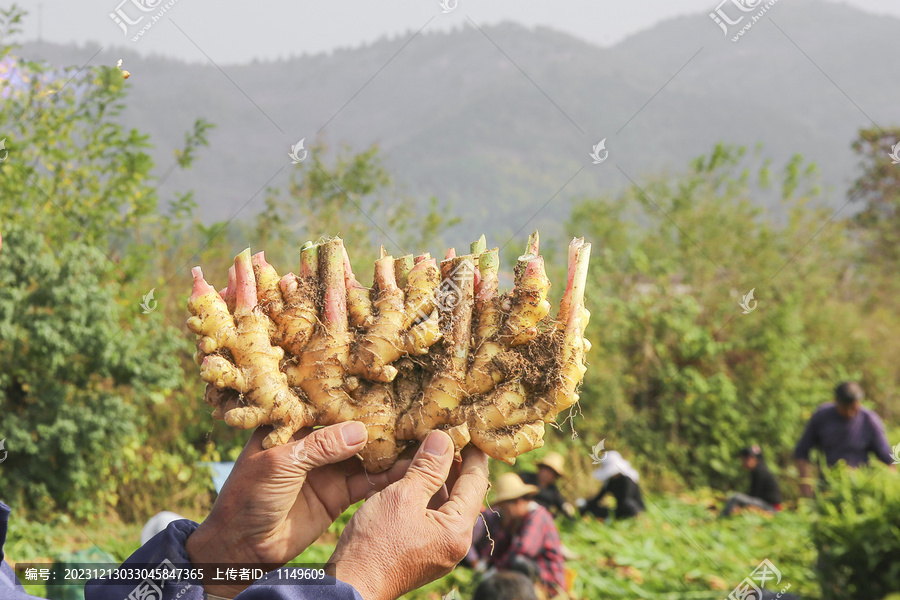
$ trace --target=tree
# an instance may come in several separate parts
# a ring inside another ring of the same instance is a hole
[[[345,146],[329,162],[327,146],[321,142],[310,147],[308,159],[293,172],[287,190],[269,190],[265,209],[257,216],[254,237],[274,264],[295,265],[300,245],[307,240],[315,240],[322,236],[340,235],[355,265],[377,255],[377,246],[385,246],[388,252],[399,255],[422,250],[423,245],[440,248],[442,232],[461,220],[447,216],[448,211],[439,209],[437,198],[431,198],[424,215],[412,199],[401,193],[384,167],[377,145],[355,155]],[[370,277],[366,270],[359,269],[361,278]]]
[[[183,461],[184,443],[148,456],[141,452],[148,437],[170,426],[154,419],[155,409],[183,383],[179,357],[190,350],[179,329],[170,326],[145,285],[161,262],[160,241],[174,234],[176,221],[192,211],[190,195],[175,198],[173,214],[160,214],[146,135],[115,122],[125,94],[122,75],[114,67],[79,69],[54,67],[16,58],[12,45],[0,46],[0,123],[11,124],[3,133],[6,147],[0,157],[0,230],[4,238],[0,267],[0,438],[5,438],[9,456],[0,473],[0,487],[7,499],[20,501],[36,511],[65,510],[84,517],[116,505],[122,492],[118,484],[126,477],[146,475],[140,494],[147,496],[155,467],[175,454]],[[181,167],[189,166],[210,125],[199,119],[177,158]],[[2,40],[15,33],[22,14],[15,6],[0,13]],[[170,470],[169,478],[180,477],[179,469]]]
[[[831,213],[814,205],[819,198],[813,170],[798,157],[791,160],[780,174],[780,185],[769,196],[780,196],[785,219],[768,219],[758,199],[772,187],[770,165],[736,148],[718,145],[710,155],[695,160],[687,173],[676,177],[647,178],[615,198],[585,200],[576,205],[568,229],[597,243],[591,271],[589,338],[594,344],[580,402],[585,420],[578,430],[590,444],[606,437],[606,448],[618,449],[638,462],[648,474],[678,484],[725,486],[744,485],[733,456],[740,447],[759,442],[774,463],[788,464],[791,450],[812,407],[829,399],[835,380],[861,373],[869,347],[853,335],[854,298],[845,300],[835,289],[856,253],[845,223],[833,223],[811,241]],[[755,287],[755,310],[745,315],[738,302]]]
[[[853,219],[863,233],[869,265],[886,275],[889,280],[893,279],[900,256],[900,165],[894,155],[900,156],[900,127],[885,129],[874,128],[861,130],[852,146],[861,159],[862,173],[848,192],[849,196],[854,202],[862,204],[863,208]]]
[[[181,381],[176,356],[179,340],[161,328],[161,319],[135,319],[126,327],[126,311],[116,303],[121,288],[111,281],[114,267],[99,250],[78,241],[66,242],[49,249],[43,236],[16,223],[5,227],[0,282],[0,408],[8,457],[0,471],[0,486],[9,499],[22,498],[31,509],[63,509],[84,517],[96,503],[115,504],[116,483],[111,473],[124,466],[123,448],[139,445],[140,407],[160,400]]]

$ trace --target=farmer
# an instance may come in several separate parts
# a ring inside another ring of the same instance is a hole
[[[120,600],[124,598],[152,598],[160,600],[195,600],[239,597],[239,600],[353,600],[392,599],[450,572],[470,547],[471,533],[488,486],[486,456],[475,448],[464,449],[461,463],[455,462],[452,439],[444,432],[431,432],[412,460],[400,461],[386,473],[366,474],[356,456],[368,437],[363,423],[347,422],[315,430],[301,440],[263,451],[261,442],[270,429],[261,427],[250,438],[207,519],[200,525],[186,519],[174,521],[126,560],[122,568],[148,569],[157,567],[204,569],[208,584],[167,581],[160,591],[154,581],[91,580],[85,588],[85,600]],[[336,563],[336,576],[318,584],[298,585],[209,581],[215,574],[210,565],[233,565],[236,569],[287,563],[315,541],[349,505],[367,498],[343,532],[328,563]],[[0,565],[0,599],[15,600],[28,599],[8,565]],[[0,547],[5,539],[9,508],[0,502]]]
[[[537,473],[530,472],[522,473],[521,478],[526,484],[535,485],[540,489],[532,499],[555,515],[564,514],[568,517],[573,517],[575,513],[574,506],[563,498],[556,484],[558,479],[565,476],[564,458],[556,452],[550,452],[537,463]]]
[[[615,516],[618,519],[633,517],[646,510],[639,485],[638,487],[639,476],[635,469],[616,451],[608,451],[601,467],[593,472],[593,477],[602,483],[602,487],[597,495],[580,505],[580,511],[582,515],[591,514],[599,518],[608,518],[611,509],[600,504],[601,499],[608,493],[613,495],[616,501]]]
[[[781,510],[781,492],[775,477],[768,468],[763,458],[761,449],[757,444],[741,450],[738,455],[741,459],[743,468],[751,472],[749,494],[736,493],[728,500],[720,516],[726,517],[732,514],[733,510],[737,507],[753,506],[772,513]]]
[[[507,473],[498,477],[495,487],[494,510],[488,509],[481,512],[482,519],[476,521],[472,546],[467,557],[468,563],[478,570],[490,568],[500,571],[517,571],[530,576],[550,598],[566,588],[564,563],[559,535],[552,517],[548,511],[531,499],[539,490],[536,486],[525,484],[516,473]]]
[[[881,419],[875,412],[861,405],[864,395],[862,387],[856,382],[843,382],[835,388],[834,402],[821,405],[810,418],[794,452],[801,480],[800,490],[805,497],[812,497],[809,454],[812,449],[817,447],[824,455],[829,468],[842,459],[850,467],[855,468],[868,464],[870,452],[887,465],[891,465],[894,461]]]
[[[473,600],[538,600],[534,585],[528,577],[520,573],[509,571],[496,573],[486,578],[478,585],[473,596]]]

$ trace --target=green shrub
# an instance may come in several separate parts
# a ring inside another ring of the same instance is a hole
[[[781,174],[782,209],[788,218],[781,222],[764,217],[757,198],[771,176],[768,165],[738,149],[718,145],[710,156],[695,160],[689,171],[676,177],[649,177],[615,197],[586,199],[574,207],[569,229],[595,242],[590,271],[588,308],[593,313],[586,334],[593,344],[579,405],[585,419],[576,419],[576,427],[588,445],[606,438],[606,449],[620,450],[657,489],[679,489],[685,485],[744,489],[747,481],[734,456],[740,447],[760,443],[774,471],[792,469],[792,450],[814,406],[830,400],[835,382],[856,377],[868,388],[867,359],[873,349],[849,316],[857,313],[855,296],[840,302],[833,300],[855,248],[839,222],[818,233],[828,216],[811,204],[817,196],[814,173],[798,158],[790,160]],[[756,294],[746,314],[739,303],[752,288]],[[790,497],[790,480],[783,479]]]
[[[0,486],[5,500],[42,512],[61,510],[80,518],[116,503],[117,472],[134,464],[125,454],[140,445],[139,429],[148,411],[141,409],[163,399],[168,390],[181,384],[176,355],[181,339],[176,330],[162,326],[160,315],[129,320],[129,311],[117,302],[122,288],[113,275],[114,267],[100,251],[85,242],[56,243],[51,249],[43,236],[12,223],[4,229],[2,267],[0,274],[0,412],[3,416],[0,438],[5,438],[8,456],[0,469]]]
[[[851,470],[842,465],[828,473],[828,489],[816,499],[818,517],[812,525],[812,538],[819,552],[818,577],[821,584],[823,600],[877,600],[892,592],[900,592],[900,482],[896,473],[881,465],[872,468]]]

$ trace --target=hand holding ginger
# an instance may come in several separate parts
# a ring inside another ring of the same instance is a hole
[[[469,447],[462,452],[462,463],[453,461],[453,441],[443,432],[436,431],[430,434],[420,448],[403,478],[368,499],[354,515],[345,529],[329,562],[335,563],[337,580],[351,584],[367,600],[391,600],[449,573],[467,553],[472,541],[472,532],[488,487],[487,457],[479,450]],[[443,501],[435,502],[445,485],[449,495]]]
[[[264,429],[257,430],[250,438],[209,515],[189,537],[185,547],[193,564],[226,563],[240,565],[257,564],[282,565],[293,559],[312,543],[352,504],[378,491],[400,478],[407,463],[398,463],[395,469],[377,475],[366,473],[354,455],[365,445],[366,429],[360,423],[348,422],[315,431],[281,446],[263,450],[262,442],[267,433]],[[206,592],[225,597],[233,597],[245,587],[225,587],[207,586]]]

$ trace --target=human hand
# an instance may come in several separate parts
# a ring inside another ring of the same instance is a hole
[[[813,489],[810,483],[801,482],[799,487],[801,496],[805,498],[813,498]]]
[[[367,500],[354,515],[345,529],[329,562],[336,563],[337,577],[340,581],[353,585],[365,600],[381,600],[394,599],[407,592],[449,573],[466,554],[472,542],[472,532],[488,487],[487,457],[482,451],[470,447],[463,450],[461,463],[454,462],[453,442],[443,431],[434,431],[425,439],[402,479],[390,485]]]
[[[805,459],[799,458],[796,460],[799,476],[799,488],[801,496],[805,498],[813,498],[813,489],[811,484],[816,481],[810,474],[812,467],[811,463]]]
[[[367,440],[366,426],[358,422],[346,422],[316,430],[293,442],[266,450],[262,450],[262,441],[270,428],[259,428],[254,432],[241,454],[206,520],[188,537],[185,547],[192,564],[210,563],[244,565],[255,564],[282,565],[293,559],[320,536],[350,505],[400,479],[409,463],[400,461],[389,471],[378,474],[367,474],[356,456]],[[248,586],[206,586],[206,593],[231,598]]]

